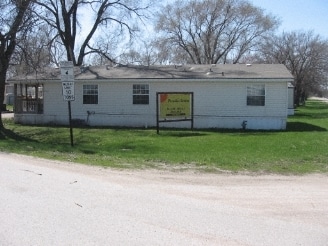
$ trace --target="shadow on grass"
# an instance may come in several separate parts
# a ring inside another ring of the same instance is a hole
[[[83,148],[81,148],[80,151],[85,154],[88,155],[93,155],[97,154],[97,151],[89,149]]]
[[[11,130],[3,128],[1,128],[0,131],[0,139],[4,139],[8,138],[18,141],[22,141],[35,142],[39,142],[30,138],[24,137],[20,135],[19,135]]]
[[[165,130],[160,132],[159,135],[162,136],[179,137],[196,137],[208,135],[205,132],[203,133],[198,130],[200,129],[197,129],[197,132],[193,132],[185,130],[174,131],[170,130],[165,131]]]
[[[294,116],[290,116],[290,118],[309,119],[323,119],[328,118],[328,104],[324,102],[314,101],[308,101],[305,106],[301,106],[295,109],[295,114]]]
[[[323,119],[328,118],[328,113],[317,112],[313,112],[307,113],[306,112],[302,113],[296,111],[297,115],[289,117],[292,118],[309,119]]]
[[[288,122],[286,131],[291,132],[312,132],[310,131],[323,132],[328,130],[325,128],[320,127],[315,125],[302,122]]]

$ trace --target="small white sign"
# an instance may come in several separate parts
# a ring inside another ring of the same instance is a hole
[[[73,62],[71,61],[62,61],[61,63],[60,61],[61,77],[62,85],[63,97],[65,101],[73,101],[75,100],[74,87],[74,69]]]
[[[61,68],[61,80],[62,82],[67,81],[74,81],[74,72],[73,67],[71,68]]]
[[[65,61],[60,63],[61,75],[61,81],[64,82],[74,81],[74,69],[73,62],[71,61]]]
[[[75,100],[74,87],[74,82],[72,81],[68,82],[62,82],[63,96],[64,100],[67,101],[73,101]]]

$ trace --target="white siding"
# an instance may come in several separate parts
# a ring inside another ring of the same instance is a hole
[[[142,127],[152,127],[156,126],[156,92],[194,92],[194,128],[241,128],[242,121],[247,121],[247,128],[252,129],[285,129],[287,116],[287,81],[249,81],[235,80],[215,82],[214,81],[156,80],[147,80],[122,80],[108,82],[104,81],[75,81],[75,101],[71,102],[72,108],[72,118],[84,120],[88,124],[94,126],[119,126]],[[33,124],[38,123],[68,124],[68,111],[67,102],[63,101],[61,86],[61,82],[44,82],[44,114],[40,115],[17,115],[16,120],[17,122]],[[255,83],[264,84],[266,91],[265,106],[247,106],[246,102],[247,98],[247,85]],[[149,84],[149,105],[133,105],[132,92],[133,84]],[[83,84],[98,84],[98,104],[92,105],[84,105],[82,92]],[[190,122],[177,122],[163,125],[169,127],[190,127]]]
[[[288,115],[294,115],[294,87],[288,87]]]

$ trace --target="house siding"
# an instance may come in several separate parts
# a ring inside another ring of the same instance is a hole
[[[92,126],[115,126],[138,127],[156,127],[156,92],[194,92],[194,128],[242,128],[242,123],[247,121],[247,129],[285,129],[286,125],[288,102],[287,81],[261,80],[250,80],[246,81],[240,80],[221,81],[191,80],[170,80],[130,79],[132,80],[90,81],[75,81],[75,101],[71,102],[73,119],[79,119]],[[44,113],[31,115],[25,114],[15,114],[15,121],[19,123],[32,124],[53,124],[68,125],[68,107],[62,96],[62,90],[60,81],[44,82]],[[264,84],[266,92],[265,106],[247,106],[247,86],[251,84]],[[134,105],[132,97],[133,91],[133,84],[149,84],[149,105]],[[98,104],[83,104],[83,85],[98,84]],[[162,124],[166,127],[190,127],[190,122],[174,122]]]

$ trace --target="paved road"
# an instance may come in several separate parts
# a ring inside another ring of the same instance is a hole
[[[178,173],[159,171],[122,171],[43,160],[10,154],[0,153],[0,245],[155,245],[298,245],[328,245],[328,175],[315,175],[299,177],[285,176],[255,176],[220,174],[199,174],[191,172]]]

